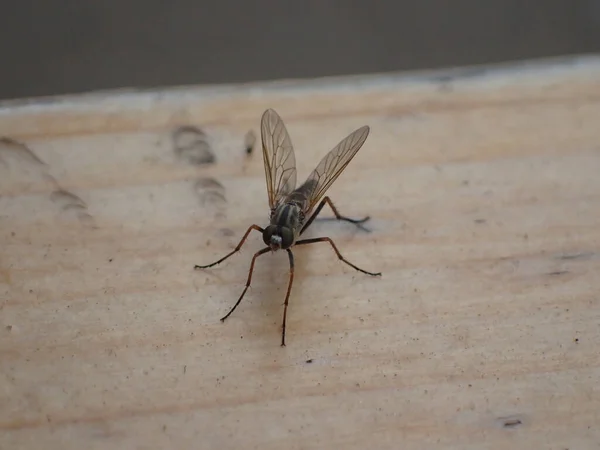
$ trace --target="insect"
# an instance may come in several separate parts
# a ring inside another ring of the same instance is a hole
[[[285,346],[286,321],[288,304],[294,277],[294,258],[291,248],[295,246],[323,242],[329,243],[339,259],[356,270],[371,276],[380,276],[381,272],[375,273],[361,269],[344,258],[330,237],[322,237],[299,240],[327,203],[336,217],[328,220],[340,220],[349,222],[366,231],[362,224],[369,220],[368,216],[361,219],[353,219],[340,215],[328,196],[323,195],[342,172],[364,143],[369,133],[369,126],[363,126],[352,133],[340,142],[324,157],[302,185],[296,188],[296,178],[295,155],[290,137],[280,116],[271,108],[264,112],[261,121],[261,133],[264,164],[270,213],[270,222],[266,229],[254,224],[249,227],[234,250],[215,262],[203,266],[195,265],[194,269],[205,269],[219,264],[240,250],[252,230],[262,233],[263,241],[267,246],[254,254],[251,263],[245,288],[235,304],[225,316],[219,319],[223,322],[230,316],[240,303],[250,285],[256,259],[269,251],[285,250],[288,254],[290,267],[288,285],[285,299],[282,325],[281,346]]]

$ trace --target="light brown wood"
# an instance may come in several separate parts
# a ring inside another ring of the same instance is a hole
[[[138,92],[117,92],[4,104],[0,112],[0,135],[11,138],[0,145],[0,448],[89,449],[137,448],[378,449],[592,449],[600,443],[600,58],[586,58],[457,71]],[[307,175],[327,151],[353,129],[367,123],[372,129],[366,144],[328,193],[343,215],[371,215],[371,233],[360,232],[348,223],[317,222],[309,236],[330,235],[347,258],[368,270],[383,271],[381,280],[362,275],[338,261],[327,243],[296,249],[296,274],[288,316],[287,347],[279,347],[282,306],[288,271],[286,253],[261,256],[247,297],[226,323],[218,322],[241,294],[252,254],[263,244],[259,233],[253,233],[241,252],[213,270],[193,271],[193,264],[209,264],[232,249],[252,222],[265,226],[268,214],[261,151],[247,157],[243,140],[268,106],[277,110],[286,122],[295,147],[300,179]],[[207,138],[191,155],[205,160],[209,150],[217,161],[201,165],[189,164],[190,151],[174,152],[172,131],[183,125],[201,127]]]

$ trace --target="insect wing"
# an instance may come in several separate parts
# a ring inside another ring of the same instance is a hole
[[[280,116],[272,109],[267,109],[263,115],[261,121],[261,132],[264,164],[268,196],[269,205],[272,210],[280,201],[296,187],[296,177],[295,156],[293,147],[287,130]]]
[[[344,139],[323,158],[315,169],[309,176],[303,185],[304,190],[306,190],[308,200],[304,211],[307,215],[323,196],[327,190],[342,172],[365,142],[370,130],[368,126],[363,126],[352,133]]]

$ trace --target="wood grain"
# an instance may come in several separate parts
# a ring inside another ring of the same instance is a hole
[[[585,58],[417,74],[400,74],[217,87],[184,87],[161,91],[115,92],[7,103],[0,110],[0,309],[0,448],[89,449],[121,448],[398,449],[450,448],[473,449],[592,449],[600,442],[600,81],[600,58]],[[310,236],[330,235],[347,258],[368,270],[383,271],[381,280],[365,276],[340,263],[326,244],[296,249],[296,277],[288,317],[287,348],[279,347],[280,325],[288,268],[285,253],[259,258],[252,285],[243,303],[225,323],[218,322],[242,290],[252,253],[262,246],[259,234],[252,235],[243,251],[215,269],[194,272],[193,265],[209,263],[231,250],[251,223],[265,225],[268,214],[260,149],[246,155],[246,132],[258,132],[259,117],[268,106],[277,110],[286,122],[295,146],[300,179],[307,175],[324,154],[349,132],[365,123],[371,126],[369,140],[329,192],[343,215],[372,217],[369,234],[343,223],[317,222]],[[173,133],[182,126],[186,131],[175,146]]]

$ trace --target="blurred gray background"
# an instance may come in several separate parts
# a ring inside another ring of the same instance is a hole
[[[150,0],[56,1],[16,1],[3,5],[0,20],[0,47],[3,63],[0,72],[0,99],[80,92],[118,87],[150,87],[186,84],[236,82],[285,78],[298,78],[415,69],[425,69],[594,52],[600,51],[600,0],[549,0],[526,2],[522,0],[434,0],[344,1],[340,0],[276,1],[168,1]]]

